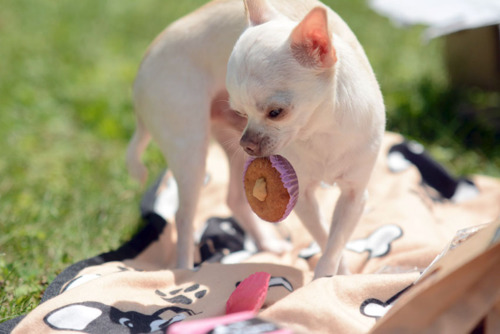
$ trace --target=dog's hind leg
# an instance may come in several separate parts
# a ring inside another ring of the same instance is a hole
[[[144,151],[149,143],[151,138],[152,137],[137,114],[136,129],[127,149],[126,157],[127,167],[130,175],[137,180],[143,185],[145,185],[147,178],[147,169],[141,161],[141,156]]]
[[[194,241],[194,220],[200,192],[203,185],[209,138],[210,96],[207,82],[202,80],[199,75],[192,81],[186,79],[180,80],[170,76],[169,81],[161,85],[149,85],[136,90],[137,105],[141,108],[141,115],[154,140],[158,144],[177,183],[178,189],[178,209],[175,216],[175,223],[177,230],[177,248],[176,255],[178,268],[193,268],[195,246]]]
[[[208,147],[208,134],[206,130],[199,128],[196,133],[188,134],[191,140],[172,139],[168,139],[169,145],[162,143],[168,140],[161,137],[157,141],[168,158],[168,165],[174,176],[178,187],[178,209],[175,216],[175,223],[177,231],[177,268],[192,268],[195,248],[194,243],[194,221],[200,193],[203,183],[205,175],[206,158]]]
[[[190,127],[189,133],[178,134],[178,137],[169,139],[169,145],[161,145],[168,148],[163,151],[168,158],[168,166],[172,171],[178,186],[178,195],[179,203],[178,210],[175,216],[175,222],[177,230],[177,268],[192,268],[195,248],[194,241],[195,215],[206,172],[206,161],[209,139],[207,122],[199,122],[200,125]],[[209,108],[208,104],[204,105],[202,103],[195,108],[202,108],[204,109],[199,117],[203,117],[202,113]],[[181,139],[186,137],[188,136],[189,140]]]
[[[190,157],[169,164],[178,185],[178,190],[179,206],[175,217],[175,221],[177,230],[177,268],[192,268],[195,248],[194,241],[194,221],[200,193],[204,181],[207,149],[205,142],[200,142],[198,146],[190,146],[184,154]]]

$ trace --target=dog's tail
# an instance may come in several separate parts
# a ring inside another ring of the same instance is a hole
[[[129,144],[126,155],[126,162],[129,173],[132,177],[136,179],[144,185],[146,183],[148,174],[147,169],[141,160],[141,156],[151,140],[151,136],[147,129],[144,125],[141,119],[137,115],[137,124],[135,132]]]

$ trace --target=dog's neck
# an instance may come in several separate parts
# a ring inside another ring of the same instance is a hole
[[[332,76],[330,80],[331,89],[325,94],[323,99],[318,105],[312,113],[307,125],[303,127],[298,139],[306,141],[313,140],[319,135],[330,136],[346,135],[356,133],[360,130],[371,131],[365,127],[371,121],[370,104],[370,96],[362,96],[366,94],[363,88],[363,82],[357,78],[366,78],[366,76],[356,76],[356,73],[360,71],[356,67],[356,63],[351,61],[349,57],[355,57],[352,52],[344,47],[336,47],[339,59],[335,66]],[[341,44],[338,39],[336,44]]]

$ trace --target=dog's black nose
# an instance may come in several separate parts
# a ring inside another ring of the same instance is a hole
[[[244,149],[246,153],[252,156],[259,156],[260,154],[260,150],[258,146],[259,145],[251,144],[249,145],[243,146]]]
[[[249,136],[243,135],[243,136],[240,141],[240,146],[244,149],[246,153],[252,156],[259,156],[261,153],[260,146],[259,142],[258,142],[254,140]]]

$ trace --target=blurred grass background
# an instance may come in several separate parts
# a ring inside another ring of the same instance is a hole
[[[7,0],[2,2],[0,14],[0,157],[0,322],[26,313],[37,305],[46,286],[68,265],[116,247],[132,236],[140,224],[138,206],[142,190],[128,177],[124,162],[124,151],[134,128],[130,89],[143,54],[151,40],[171,21],[204,3],[200,0],[171,1],[167,0],[110,0],[60,1]],[[449,87],[443,60],[442,41],[438,39],[426,44],[421,43],[422,27],[398,30],[386,19],[372,12],[362,0],[336,0],[326,2],[346,20],[363,44],[381,84],[388,110],[388,128],[424,143],[433,156],[456,174],[480,173],[500,177],[500,151],[496,144],[500,136],[494,126],[500,112],[500,95],[473,89],[456,90]],[[145,159],[153,178],[165,165],[158,150],[154,146],[148,150]],[[474,118],[468,110],[489,110],[489,118]]]

